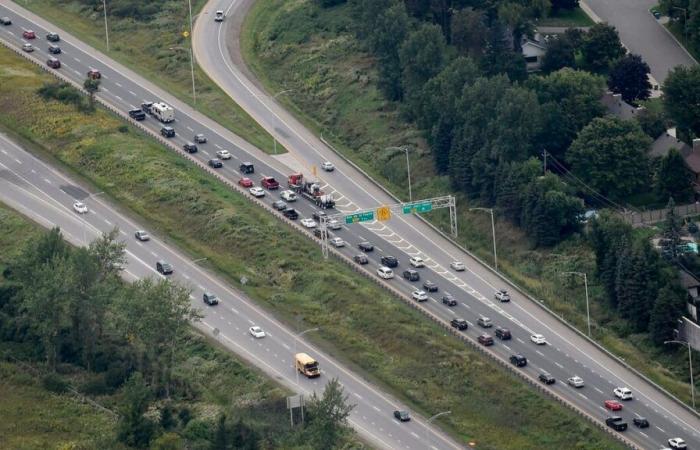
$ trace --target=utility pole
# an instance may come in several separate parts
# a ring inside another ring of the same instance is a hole
[[[106,46],[108,53],[110,50],[109,37],[108,30],[107,11],[106,0],[103,0],[104,19],[105,29]]]

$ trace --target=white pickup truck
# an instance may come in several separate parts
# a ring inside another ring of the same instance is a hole
[[[214,19],[217,22],[221,22],[223,21],[225,16],[223,11],[221,10],[217,10],[219,11],[216,11]]]

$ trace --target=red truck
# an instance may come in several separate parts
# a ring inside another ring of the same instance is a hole
[[[279,188],[279,182],[272,177],[263,177],[261,181],[261,186],[269,190],[275,190]]]

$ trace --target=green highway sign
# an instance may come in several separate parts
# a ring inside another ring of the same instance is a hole
[[[353,223],[370,221],[374,220],[374,211],[366,211],[362,212],[348,215],[345,216],[345,223],[348,224],[353,224]]]
[[[432,211],[432,202],[428,202],[424,202],[405,205],[403,207],[403,214],[424,213]]]

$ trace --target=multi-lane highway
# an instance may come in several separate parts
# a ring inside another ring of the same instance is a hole
[[[546,312],[525,296],[512,290],[513,302],[503,304],[493,299],[494,291],[507,283],[417,218],[398,217],[385,224],[375,223],[346,227],[337,232],[349,245],[339,250],[349,256],[358,253],[357,244],[365,239],[375,244],[375,251],[370,253],[370,268],[375,269],[382,255],[396,255],[400,262],[398,274],[407,267],[409,256],[418,255],[426,259],[427,267],[418,269],[423,280],[430,279],[439,285],[440,290],[423,306],[445,321],[458,317],[466,319],[471,325],[464,333],[473,338],[482,332],[476,324],[478,316],[489,316],[496,324],[510,328],[514,338],[507,342],[498,341],[490,348],[494,355],[507,360],[512,353],[521,353],[529,359],[529,365],[521,370],[535,379],[541,370],[546,370],[558,380],[550,389],[593,417],[602,420],[609,414],[603,407],[603,401],[613,398],[612,391],[616,386],[627,386],[633,390],[636,399],[626,403],[621,415],[629,421],[638,415],[648,418],[652,426],[645,429],[630,428],[624,435],[643,448],[660,448],[669,437],[682,436],[692,445],[700,446],[700,421],[698,417]],[[311,166],[330,159],[337,167],[335,172],[318,174],[326,191],[334,192],[340,211],[348,212],[396,201],[346,163],[275,103],[236,67],[226,47],[228,27],[213,23],[213,10],[227,10],[229,18],[235,17],[237,2],[211,1],[199,16],[195,30],[195,49],[198,61],[222,87],[264,127],[290,150],[290,154],[278,159],[264,154],[136,74],[12,3],[2,0],[0,4],[0,16],[9,15],[15,22],[12,26],[0,28],[0,36],[16,46],[23,44],[22,29],[34,29],[38,34],[36,57],[44,61],[47,57],[44,36],[49,29],[61,33],[64,53],[59,56],[64,66],[59,71],[80,84],[91,67],[103,73],[101,99],[123,111],[137,106],[144,100],[163,100],[175,107],[177,120],[173,126],[178,134],[172,141],[179,147],[196,133],[204,133],[209,139],[194,156],[205,161],[213,156],[218,149],[229,149],[235,158],[226,162],[218,174],[236,182],[242,176],[237,170],[239,162],[249,160],[255,164],[256,174],[252,178],[257,183],[262,175],[274,176],[284,184],[287,174],[301,169],[308,173]],[[409,295],[418,284],[396,278],[387,282]],[[580,375],[586,384],[581,390],[566,386],[564,380],[573,375]],[[300,198],[294,206],[307,218],[315,211],[311,204]],[[458,306],[450,308],[439,302],[445,290],[458,299]],[[542,333],[549,345],[537,346],[528,339],[531,333]],[[463,260],[468,268],[463,272],[455,272],[448,268],[454,260]],[[162,126],[151,117],[143,123],[149,130],[156,131]],[[277,193],[268,192],[265,199],[268,203],[279,198]]]
[[[393,419],[393,410],[401,408],[400,403],[356,376],[301,337],[295,347],[318,359],[323,375],[316,379],[296,378],[293,366],[293,358],[295,334],[225,282],[200,267],[188,257],[156,236],[147,242],[140,242],[133,237],[136,230],[149,230],[146,225],[137,223],[119,212],[99,193],[92,192],[28,153],[6,137],[0,134],[0,200],[47,227],[59,226],[67,239],[76,245],[84,245],[102,233],[118,227],[120,231],[119,240],[125,242],[128,263],[124,275],[128,279],[147,277],[164,277],[155,270],[155,261],[164,260],[174,265],[174,274],[167,277],[191,288],[193,305],[203,309],[204,317],[199,326],[208,334],[217,329],[216,337],[221,343],[257,366],[264,372],[291,389],[307,394],[321,390],[330,377],[337,377],[356,406],[352,413],[351,422],[361,435],[378,448],[407,449],[456,449],[461,448],[449,438],[431,428],[419,417],[414,416],[411,422],[401,423]],[[202,295],[206,291],[216,294],[220,300],[220,305],[209,307],[202,302]],[[256,339],[249,334],[248,328],[255,325],[261,327],[267,334],[266,338]],[[80,200],[88,206],[88,214],[77,214],[72,207],[75,200]]]

